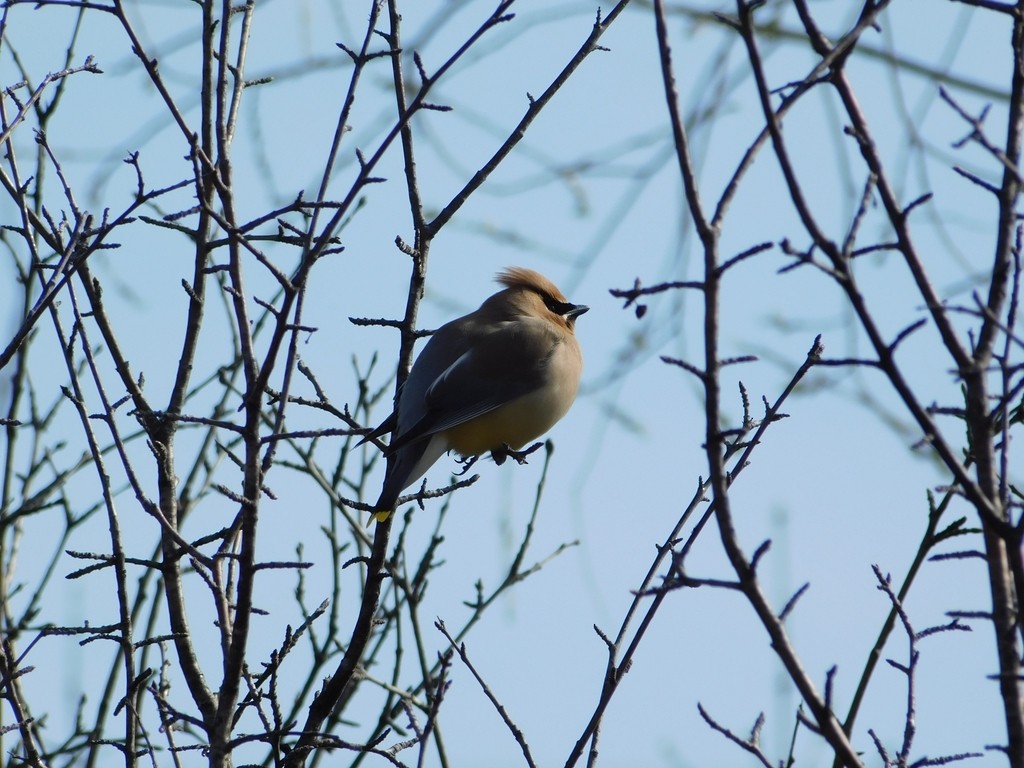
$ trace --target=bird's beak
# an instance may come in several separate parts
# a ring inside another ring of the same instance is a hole
[[[574,320],[579,316],[589,311],[589,307],[585,305],[573,305],[569,310],[563,313],[563,316],[568,320]]]

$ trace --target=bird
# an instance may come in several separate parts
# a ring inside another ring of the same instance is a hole
[[[393,513],[400,493],[417,480],[446,452],[453,451],[468,459],[490,452],[498,465],[509,455],[523,461],[518,449],[546,432],[567,413],[576,398],[583,365],[582,352],[575,334],[575,320],[590,309],[585,305],[570,303],[554,283],[537,271],[521,267],[509,267],[495,277],[504,288],[486,299],[477,310],[442,325],[425,344],[399,393],[395,412],[363,438],[363,442],[393,433],[384,454],[389,460],[384,482],[370,521],[384,522]]]

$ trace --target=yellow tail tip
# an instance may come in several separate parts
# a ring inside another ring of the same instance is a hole
[[[368,527],[375,522],[378,523],[384,523],[391,515],[393,510],[382,510],[370,514],[370,517],[365,525]]]

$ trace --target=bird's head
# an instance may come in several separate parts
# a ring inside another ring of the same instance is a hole
[[[487,301],[505,305],[517,315],[527,315],[546,318],[573,331],[576,318],[589,310],[588,306],[571,303],[553,282],[536,271],[521,267],[510,267],[499,273],[496,280],[507,287]]]

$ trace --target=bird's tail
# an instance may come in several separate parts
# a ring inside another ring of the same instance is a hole
[[[398,497],[403,489],[399,483],[393,470],[386,475],[381,493],[367,522],[368,527],[374,522],[379,523],[385,522],[393,513],[397,505]]]
[[[390,459],[381,492],[370,521],[383,522],[393,513],[403,490],[420,478],[449,447],[445,438],[441,435],[434,435],[400,446]]]
[[[385,522],[390,517],[393,512],[390,508],[386,510],[379,510],[375,512],[372,512],[365,526],[369,528],[371,524]]]

